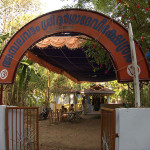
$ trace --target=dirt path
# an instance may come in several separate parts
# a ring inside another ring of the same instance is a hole
[[[67,122],[65,122],[57,124],[49,124],[49,122],[48,120],[39,122],[40,136],[40,150],[99,150],[100,148],[100,119],[93,118],[85,116],[87,117],[79,121]]]

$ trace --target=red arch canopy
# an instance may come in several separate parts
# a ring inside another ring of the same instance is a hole
[[[11,39],[5,47],[1,56],[0,61],[0,84],[9,83],[13,83],[18,64],[24,55],[32,45],[34,45],[39,41],[45,38],[45,37],[60,33],[70,32],[75,33],[80,33],[91,37],[100,42],[109,53],[111,57],[112,61],[114,65],[118,81],[123,82],[132,81],[132,74],[133,76],[131,61],[130,49],[128,33],[126,29],[118,23],[110,18],[104,15],[97,12],[90,11],[78,9],[67,9],[48,13],[37,18],[27,24],[18,31]],[[150,80],[150,73],[149,68],[144,55],[136,42],[135,46],[136,48],[137,58],[139,69],[139,80],[142,81]]]

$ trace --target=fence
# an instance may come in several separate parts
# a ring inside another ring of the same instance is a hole
[[[115,109],[103,108],[101,110],[101,150],[115,150],[115,140],[116,136],[115,129],[116,122],[115,113]]]
[[[61,121],[61,119],[62,111],[57,109],[55,110],[57,111],[54,111],[50,110],[49,115],[49,119],[50,123],[57,123]]]
[[[6,140],[7,150],[39,150],[39,134],[38,129],[39,131],[38,120],[38,116],[39,112],[38,111],[38,107],[6,107]]]

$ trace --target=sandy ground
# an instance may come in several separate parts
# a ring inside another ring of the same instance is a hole
[[[84,118],[77,121],[67,122],[63,122],[55,124],[51,124],[50,125],[49,120],[40,121],[39,123],[40,139],[40,150],[100,150],[100,119],[94,116],[85,116]]]

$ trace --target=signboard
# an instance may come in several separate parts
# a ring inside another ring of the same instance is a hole
[[[57,33],[74,32],[83,34],[93,38],[101,43],[110,54],[113,63],[116,71],[117,78],[119,82],[129,81],[133,80],[132,76],[129,72],[129,67],[132,62],[131,61],[129,38],[127,30],[117,22],[106,16],[97,12],[90,11],[78,9],[68,9],[64,10],[61,10],[49,13],[41,16],[35,19],[27,24],[23,27],[13,36],[4,49],[0,59],[0,83],[12,83],[14,79],[17,68],[19,62],[30,47],[45,37],[53,35]],[[150,80],[150,74],[149,70],[148,65],[140,48],[136,43],[136,51],[139,69],[140,70],[139,75],[139,79],[142,81]]]

